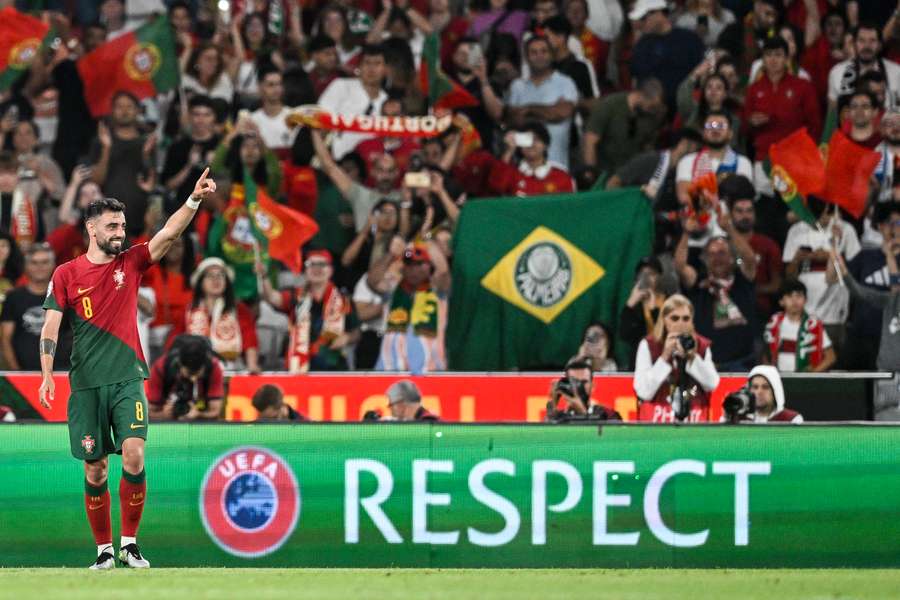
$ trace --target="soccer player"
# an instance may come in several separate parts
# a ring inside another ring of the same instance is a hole
[[[41,404],[47,409],[54,398],[53,361],[60,324],[64,311],[69,314],[74,333],[69,379],[71,390],[68,406],[68,423],[71,451],[75,458],[84,461],[87,516],[97,545],[98,557],[90,569],[110,569],[115,567],[110,518],[110,496],[107,484],[108,454],[122,454],[122,475],[119,487],[121,514],[121,542],[118,558],[123,566],[148,569],[149,563],[141,554],[136,538],[145,500],[144,449],[148,424],[148,408],[143,385],[148,373],[137,331],[137,310],[138,288],[143,272],[166,253],[173,242],[179,238],[196,213],[202,200],[216,189],[215,181],[207,178],[208,167],[198,180],[190,197],[168,220],[163,228],[148,242],[125,249],[126,224],[123,203],[108,197],[91,203],[86,210],[85,221],[90,243],[87,253],[61,265],[54,272],[44,305],[46,316],[40,339],[40,354],[43,379],[39,392]]]

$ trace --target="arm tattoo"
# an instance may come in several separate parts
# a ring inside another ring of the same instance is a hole
[[[40,340],[40,353],[50,355],[51,357],[55,355],[56,347],[57,343],[53,339],[44,338]]]

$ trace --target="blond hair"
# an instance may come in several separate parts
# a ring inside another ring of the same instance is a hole
[[[653,338],[658,342],[664,342],[667,336],[665,325],[665,318],[670,314],[677,309],[685,307],[688,309],[692,317],[694,316],[694,307],[689,299],[683,295],[679,294],[674,294],[666,299],[661,309],[654,327]]]

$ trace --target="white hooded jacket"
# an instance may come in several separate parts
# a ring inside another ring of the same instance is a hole
[[[764,377],[769,383],[773,391],[776,405],[775,410],[767,417],[756,414],[750,415],[752,422],[762,423],[772,421],[774,417],[784,409],[785,397],[782,381],[779,373],[776,367],[767,365],[760,365],[753,368],[748,375],[748,382],[754,377],[758,375]],[[794,423],[800,423],[804,421],[802,415],[798,414],[789,422]]]

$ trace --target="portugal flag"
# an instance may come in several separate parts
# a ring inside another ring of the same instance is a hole
[[[49,32],[49,26],[40,20],[16,10],[10,5],[0,10],[0,90],[8,89],[29,67]]]
[[[440,41],[439,34],[433,33],[427,36],[424,44],[419,73],[421,89],[427,95],[431,109],[451,109],[478,105],[479,101],[458,84],[449,79],[440,69]]]
[[[245,177],[245,200],[254,236],[259,243],[261,253],[280,261],[291,270],[297,273],[302,271],[301,247],[318,232],[318,226],[314,219],[304,214],[277,203],[272,199],[248,177]]]
[[[111,99],[116,92],[126,91],[141,99],[174,89],[179,81],[177,57],[173,32],[166,16],[162,15],[135,31],[103,44],[80,59],[76,65],[84,85],[85,99],[92,115],[96,118],[108,114],[111,108]]]

